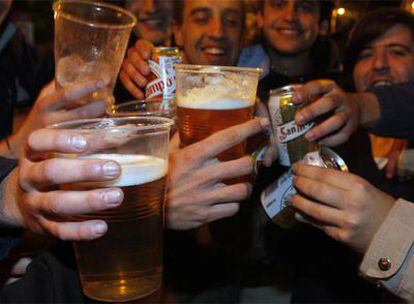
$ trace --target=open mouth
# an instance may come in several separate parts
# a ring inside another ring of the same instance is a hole
[[[286,27],[278,27],[274,29],[280,34],[286,36],[298,36],[302,34],[303,32],[304,31],[298,28]]]
[[[150,27],[160,27],[164,25],[166,19],[161,17],[155,17],[157,18],[153,18],[139,19],[138,22],[145,26]]]

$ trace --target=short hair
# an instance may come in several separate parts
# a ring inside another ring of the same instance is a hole
[[[332,12],[335,6],[334,2],[331,0],[313,0],[319,2],[320,6],[320,12],[319,23],[323,23],[322,22],[327,20],[328,22],[331,20]],[[263,13],[264,6],[264,2],[265,4],[266,0],[259,0],[259,11],[262,11]]]
[[[185,0],[176,0],[174,1],[173,14],[173,19],[174,23],[178,25],[182,25],[183,23],[183,14],[185,6]],[[243,30],[245,26],[245,8],[244,1],[240,0],[238,1],[241,1],[242,7],[242,20]]]
[[[360,54],[368,44],[382,36],[393,27],[398,24],[402,25],[408,28],[411,32],[412,37],[414,38],[414,17],[411,13],[399,8],[381,8],[365,15],[354,25],[349,34],[346,46],[346,51],[344,63],[345,72],[351,73],[357,61]]]

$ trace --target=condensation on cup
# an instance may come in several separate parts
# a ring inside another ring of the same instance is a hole
[[[293,179],[292,171],[289,169],[274,182],[267,187],[261,194],[261,203],[267,215],[271,218],[274,223],[283,228],[288,229],[292,227],[297,223],[294,217],[295,210],[291,207],[288,204],[287,198],[291,195],[297,194],[297,192],[292,183]],[[348,168],[342,158],[332,150],[326,147],[320,147],[319,151],[311,152],[305,155],[303,162],[310,165],[325,168],[329,168],[339,170],[344,172],[348,172]]]
[[[279,159],[279,163],[284,166],[289,166],[297,161],[301,160],[309,151],[318,151],[318,146],[316,142],[310,142],[303,136],[314,126],[313,122],[303,125],[297,125],[294,120],[296,111],[309,104],[311,101],[306,102],[300,105],[294,104],[292,101],[292,97],[295,90],[302,85],[294,84],[270,91],[270,94],[268,104],[269,112],[273,128],[274,136],[278,151]]]

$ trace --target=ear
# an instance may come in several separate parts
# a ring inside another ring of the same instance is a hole
[[[173,22],[173,26],[172,26],[174,37],[175,42],[178,47],[183,48],[184,42],[183,32],[182,29],[182,25],[179,25],[175,22]]]
[[[329,20],[324,20],[320,23],[319,28],[320,26],[319,31],[319,35],[327,35],[329,32]]]

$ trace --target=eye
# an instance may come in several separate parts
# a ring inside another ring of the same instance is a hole
[[[403,57],[407,56],[411,54],[409,50],[405,48],[401,47],[393,47],[388,50],[388,53],[395,57]]]
[[[272,8],[279,9],[283,9],[286,3],[286,1],[284,0],[273,0],[269,1],[271,3],[269,3]]]
[[[371,58],[373,55],[373,51],[369,49],[366,49],[362,51],[358,56],[358,61],[361,60],[365,60]]]
[[[232,27],[236,27],[240,26],[241,22],[241,17],[235,14],[228,14],[224,16],[223,20],[225,25],[231,26]]]
[[[302,1],[297,3],[297,9],[303,12],[312,13],[316,12],[317,8],[316,4],[315,2],[307,1]]]
[[[207,24],[209,22],[209,18],[210,18],[208,13],[206,12],[198,12],[194,14],[192,19],[196,24],[203,25]]]

